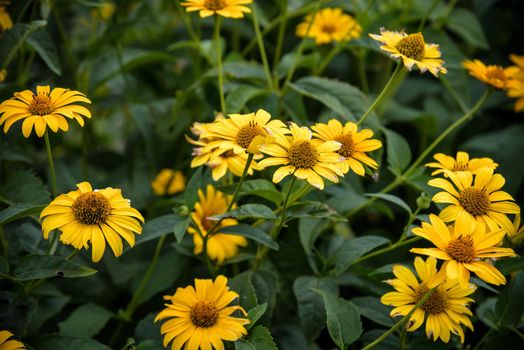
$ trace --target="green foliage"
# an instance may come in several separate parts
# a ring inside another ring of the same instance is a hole
[[[17,265],[12,276],[20,281],[24,281],[54,277],[65,278],[76,278],[89,276],[97,272],[97,271],[88,267],[80,265],[74,262],[55,256],[41,255],[35,254],[24,257]]]

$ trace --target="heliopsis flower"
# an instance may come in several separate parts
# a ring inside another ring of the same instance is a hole
[[[132,246],[136,243],[134,233],[139,234],[143,231],[140,222],[144,222],[142,215],[135,209],[130,206],[130,201],[122,197],[120,189],[107,188],[94,191],[88,181],[77,184],[78,189],[59,196],[50,203],[41,213],[43,235],[46,240],[52,230],[57,229],[61,232],[60,241],[67,245],[71,245],[76,249],[89,248],[89,241],[92,245],[92,262],[98,262],[103,256],[107,242],[116,256],[121,256],[123,249],[122,237]]]
[[[432,213],[429,217],[431,223],[423,222],[421,227],[414,228],[413,233],[430,241],[437,247],[433,248],[412,248],[410,252],[431,256],[443,260],[442,270],[446,272],[447,278],[451,280],[457,280],[463,286],[467,286],[470,276],[470,271],[474,273],[485,282],[497,285],[506,284],[506,279],[494,266],[481,259],[515,256],[514,250],[508,248],[498,247],[505,235],[504,230],[486,231],[486,226],[481,224],[473,226],[462,220],[456,221],[454,225],[447,226],[442,219]]]
[[[116,9],[116,5],[113,2],[109,1],[103,1],[100,6],[96,7],[92,10],[91,15],[94,19],[100,19],[104,21],[108,21],[113,15]]]
[[[13,27],[13,23],[10,16],[5,7],[5,5],[9,4],[8,0],[7,2],[2,1],[1,3],[0,1],[0,35],[6,30],[7,30]]]
[[[185,182],[186,180],[184,174],[180,171],[174,171],[170,169],[163,169],[152,182],[151,185],[154,193],[159,196],[166,195],[172,195],[181,192],[185,189]]]
[[[170,302],[166,306],[155,318],[155,322],[168,319],[161,327],[161,332],[164,336],[163,343],[164,348],[173,340],[171,349],[176,350],[182,349],[193,350],[209,350],[213,349],[220,350],[224,349],[223,341],[235,341],[248,333],[244,326],[250,323],[249,319],[231,316],[234,312],[239,311],[247,317],[246,311],[240,306],[236,305],[229,306],[233,301],[239,298],[239,294],[228,289],[226,277],[220,275],[214,281],[210,279],[195,279],[195,287],[189,286],[182,288],[178,288],[175,294],[171,296],[164,296],[164,300]]]
[[[441,211],[440,216],[445,222],[450,222],[456,220],[465,220],[472,228],[477,223],[486,224],[491,231],[501,228],[510,233],[512,227],[512,223],[506,214],[516,214],[520,213],[520,208],[514,201],[513,197],[506,192],[500,190],[503,186],[506,180],[499,174],[493,174],[493,169],[487,168],[483,168],[478,171],[476,175],[470,172],[452,172],[445,170],[444,174],[450,179],[437,178],[429,181],[428,185],[445,190],[434,195],[432,200],[437,203],[444,203],[451,204]]]
[[[24,350],[26,349],[24,345],[19,341],[13,339],[9,340],[9,338],[13,337],[15,335],[9,331],[5,330],[1,330],[3,331],[0,331],[0,350]]]
[[[524,110],[524,56],[520,56],[513,54],[510,57],[511,61],[518,66],[513,66],[515,70],[515,74],[511,77],[512,83],[508,88],[507,93],[508,97],[514,98],[518,99],[517,100],[514,107],[515,112],[519,112]]]
[[[5,101],[0,104],[0,125],[4,124],[4,132],[7,133],[9,129],[15,122],[23,119],[22,130],[24,137],[29,137],[34,126],[37,136],[42,137],[48,128],[55,133],[60,129],[66,132],[69,127],[66,118],[75,119],[82,127],[84,123],[83,117],[91,118],[91,114],[88,109],[75,103],[79,102],[92,103],[81,92],[60,88],[54,88],[51,92],[49,86],[37,86],[37,95],[29,90],[15,93],[13,98]]]
[[[509,234],[513,240],[515,237],[517,241],[523,240],[524,236],[524,225],[521,225],[521,215],[517,214],[514,219],[513,222],[513,228],[511,232],[509,232]]]
[[[495,169],[499,166],[490,158],[485,157],[483,158],[470,158],[468,153],[459,151],[456,155],[456,158],[440,153],[435,154],[433,157],[437,162],[426,163],[426,167],[433,168],[437,168],[430,174],[433,176],[443,173],[447,170],[454,172],[461,171],[469,171],[476,175],[480,169],[485,168]]]
[[[365,170],[362,163],[374,169],[378,167],[376,161],[369,157],[366,153],[379,149],[382,145],[381,141],[374,139],[370,139],[373,135],[373,131],[369,129],[364,129],[358,132],[356,123],[348,122],[344,125],[336,119],[332,119],[326,124],[322,123],[318,123],[311,127],[314,131],[313,136],[325,141],[335,141],[341,143],[341,148],[336,152],[346,159],[341,164],[343,173],[347,173],[350,169],[357,174],[361,176],[365,176]]]
[[[477,59],[473,60],[465,60],[462,65],[467,69],[469,74],[484,83],[497,89],[507,89],[511,87],[515,87],[515,83],[512,81],[511,77],[516,74],[517,70],[516,67],[510,67],[504,68],[500,66],[496,65],[490,65],[486,66],[484,63]]]
[[[443,67],[444,62],[441,58],[441,53],[437,44],[429,44],[425,43],[422,33],[407,34],[404,32],[388,31],[382,28],[381,35],[369,34],[371,38],[385,44],[380,48],[384,51],[388,52],[391,57],[396,59],[401,58],[405,67],[410,71],[415,64],[422,73],[428,70],[437,78],[439,71],[446,75],[447,69]]]
[[[296,34],[301,37],[305,37],[314,38],[317,45],[329,43],[335,41],[347,41],[361,37],[362,28],[352,16],[345,14],[341,8],[324,8],[316,13],[312,23],[311,22],[311,15],[306,16],[303,22],[298,25],[296,30]]]
[[[253,0],[185,0],[181,5],[187,7],[187,12],[199,11],[200,17],[208,17],[216,14],[224,17],[235,18],[243,18],[245,13],[249,13],[251,12],[250,8],[242,5],[251,4]]]
[[[437,271],[435,258],[430,257],[425,261],[419,257],[416,257],[414,264],[418,279],[409,268],[401,265],[393,265],[393,272],[397,279],[384,281],[394,287],[396,291],[384,294],[380,299],[383,304],[396,307],[390,313],[391,317],[407,315],[430,289],[436,288],[426,301],[413,313],[406,331],[415,331],[425,322],[426,335],[435,341],[439,338],[446,343],[450,340],[451,333],[458,335],[462,344],[464,340],[464,331],[461,324],[473,330],[473,326],[469,318],[473,315],[467,306],[473,299],[466,297],[475,292],[476,288],[473,284],[460,285],[456,282],[442,279],[443,274]]]
[[[192,223],[197,227],[189,227],[187,232],[193,235],[194,249],[194,254],[199,254],[203,252],[204,244],[201,234],[204,238],[209,235],[211,230],[219,220],[211,217],[222,214],[226,212],[232,198],[215,189],[212,185],[207,185],[206,194],[201,190],[198,191],[199,202],[196,203],[192,215],[191,213]],[[227,218],[222,220],[207,240],[207,253],[210,258],[221,264],[226,260],[235,256],[238,254],[239,247],[248,245],[246,239],[242,236],[227,234],[227,227],[237,225],[238,221],[231,218]],[[236,207],[233,204],[232,209]]]
[[[270,166],[283,165],[275,171],[273,178],[273,182],[278,183],[288,175],[293,175],[300,179],[307,180],[311,185],[320,189],[324,189],[324,182],[322,177],[326,178],[335,183],[339,181],[338,176],[343,176],[344,172],[340,163],[346,159],[337,152],[343,144],[336,141],[325,141],[318,139],[312,139],[312,133],[310,129],[306,127],[299,127],[295,124],[291,122],[290,131],[292,136],[282,135],[275,137],[276,143],[267,145],[260,146],[260,150],[270,156],[259,162],[259,167],[264,168]]]

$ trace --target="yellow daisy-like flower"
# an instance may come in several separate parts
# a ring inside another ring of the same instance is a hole
[[[185,184],[186,180],[184,174],[180,171],[174,171],[170,169],[163,169],[152,182],[151,185],[154,193],[159,196],[168,195],[173,195],[182,192],[185,188]]]
[[[199,11],[199,14],[202,18],[211,16],[216,14],[224,17],[233,18],[243,18],[245,13],[250,13],[251,9],[242,5],[251,4],[252,0],[185,0],[181,5],[187,7],[187,11],[190,12]]]
[[[365,170],[362,163],[374,169],[378,167],[377,162],[368,156],[365,152],[370,152],[378,149],[382,147],[381,141],[374,139],[370,139],[373,135],[373,131],[369,129],[364,129],[359,132],[356,123],[348,122],[344,125],[336,119],[330,119],[327,124],[322,123],[318,123],[311,127],[314,131],[313,136],[325,141],[335,141],[341,143],[341,148],[336,152],[346,159],[341,164],[343,173],[347,173],[350,169],[357,174],[361,176],[365,176]]]
[[[489,168],[494,170],[499,166],[490,158],[485,157],[483,158],[472,158],[471,160],[467,152],[458,151],[455,158],[441,153],[434,154],[433,158],[438,162],[431,162],[426,164],[426,167],[433,168],[437,168],[430,174],[433,176],[443,173],[447,170],[452,172],[463,171],[469,171],[476,175],[481,168]]]
[[[189,286],[182,288],[178,288],[175,294],[171,296],[164,296],[164,300],[169,301],[165,308],[155,317],[155,322],[168,319],[161,327],[161,332],[164,336],[163,345],[165,348],[172,341],[171,350],[196,350],[200,349],[205,350],[224,350],[223,340],[228,341],[235,341],[248,333],[244,326],[250,323],[249,319],[231,316],[234,312],[239,311],[247,317],[247,312],[240,306],[236,305],[230,306],[233,301],[239,298],[238,293],[231,291],[227,285],[228,279],[220,274],[214,281],[210,279],[195,279],[195,287]]]
[[[371,38],[384,44],[381,49],[389,54],[393,58],[398,59],[402,59],[404,65],[408,70],[412,69],[413,65],[417,66],[422,73],[428,70],[437,78],[439,71],[443,74],[447,74],[447,69],[443,67],[444,62],[441,58],[441,53],[437,44],[429,44],[425,43],[422,33],[407,34],[404,32],[388,31],[381,27],[381,35],[369,34]]]
[[[41,213],[43,236],[47,240],[50,232],[55,229],[61,230],[60,241],[67,245],[71,245],[76,249],[89,248],[89,241],[92,245],[92,262],[98,262],[103,256],[107,241],[116,257],[120,256],[123,251],[122,237],[133,247],[135,243],[134,233],[139,234],[143,231],[140,222],[144,223],[144,219],[138,211],[130,206],[130,201],[122,197],[120,189],[107,188],[94,191],[88,181],[77,184],[78,189],[59,196],[50,203]]]
[[[5,5],[9,5],[9,2],[1,2],[0,5],[0,35],[5,31],[13,27],[13,23],[10,16],[5,7]]]
[[[458,335],[463,344],[465,333],[462,324],[473,331],[473,326],[469,318],[473,315],[467,306],[473,299],[466,297],[475,292],[476,288],[472,283],[464,286],[449,280],[443,280],[443,273],[437,272],[436,259],[429,257],[425,262],[422,258],[416,257],[414,264],[418,279],[409,268],[401,265],[393,265],[393,273],[398,278],[384,281],[394,287],[396,291],[384,294],[380,299],[383,304],[396,307],[390,313],[391,317],[407,315],[410,311],[424,296],[430,289],[437,288],[424,303],[412,314],[407,330],[415,331],[426,321],[426,335],[435,341],[439,338],[446,343],[450,340],[451,333]]]
[[[485,224],[493,231],[501,228],[507,232],[512,231],[512,223],[506,214],[516,214],[520,213],[520,208],[514,201],[513,197],[506,192],[500,190],[503,186],[506,180],[499,174],[493,174],[493,169],[487,168],[483,168],[478,171],[476,175],[470,172],[452,172],[445,170],[444,172],[450,179],[438,178],[428,181],[428,185],[445,190],[434,195],[432,200],[437,203],[444,203],[451,204],[441,211],[440,216],[445,222],[450,222],[456,220],[465,220],[473,228],[477,223]]]
[[[518,99],[516,100],[514,108],[515,112],[519,112],[524,110],[524,56],[520,56],[513,54],[510,57],[511,61],[517,65],[513,67],[515,74],[511,77],[512,83],[508,88],[507,93],[508,97],[514,98]]]
[[[93,19],[97,20],[99,19],[103,21],[107,21],[112,17],[115,12],[116,8],[116,6],[113,2],[109,1],[103,1],[99,7],[95,7],[91,12],[91,15]]]
[[[194,249],[194,254],[199,254],[203,251],[204,243],[200,233],[205,237],[210,233],[209,231],[214,227],[218,219],[211,218],[212,216],[225,213],[232,198],[215,189],[212,185],[207,185],[206,194],[201,190],[198,191],[199,201],[195,205],[193,213],[191,214],[192,222],[197,227],[189,227],[187,232],[193,235]],[[239,248],[247,245],[247,240],[242,236],[227,234],[227,227],[237,225],[238,221],[231,218],[227,218],[222,220],[213,233],[207,241],[207,252],[209,257],[221,264],[226,260],[237,255]]]
[[[301,37],[314,38],[317,45],[330,43],[334,41],[347,41],[359,38],[361,34],[362,29],[358,22],[351,16],[347,14],[345,14],[341,8],[324,8],[316,13],[312,23],[311,22],[311,15],[306,16],[303,22],[298,25],[296,30],[296,34]]]
[[[84,123],[83,117],[91,118],[91,114],[88,109],[75,103],[79,102],[88,103],[92,103],[81,92],[60,88],[54,88],[51,92],[49,86],[37,86],[37,95],[29,90],[15,93],[13,98],[5,101],[0,104],[0,125],[4,124],[4,132],[7,133],[10,127],[16,122],[23,119],[22,130],[24,137],[29,137],[34,126],[37,136],[42,137],[48,128],[55,133],[60,129],[64,131],[68,131],[69,127],[66,118],[75,119],[82,127]]]
[[[3,331],[0,331],[0,350],[24,350],[27,348],[20,341],[14,340],[13,339],[9,340],[9,338],[13,337],[15,335],[9,331],[5,330],[1,330]]]
[[[428,217],[431,223],[423,222],[421,227],[414,228],[413,233],[430,241],[437,247],[433,248],[414,248],[409,251],[414,253],[426,255],[445,261],[442,267],[449,280],[457,280],[463,286],[467,286],[470,276],[470,271],[474,273],[485,282],[497,285],[506,284],[506,279],[495,267],[482,259],[515,256],[513,249],[498,246],[503,240],[505,232],[501,230],[486,232],[486,226],[481,224],[473,226],[462,220],[456,221],[454,226],[448,226],[437,216],[432,214]]]
[[[467,69],[469,74],[484,83],[497,89],[507,89],[516,86],[511,77],[515,75],[517,71],[516,67],[510,67],[504,68],[497,65],[486,65],[481,61],[477,59],[473,60],[465,60],[462,65]]]
[[[310,129],[306,127],[299,127],[295,124],[291,122],[290,131],[292,136],[282,135],[275,137],[277,143],[260,146],[260,150],[270,156],[259,162],[259,167],[264,168],[270,166],[283,165],[275,171],[272,182],[277,183],[289,175],[293,175],[300,179],[306,180],[313,186],[322,190],[324,186],[323,176],[336,184],[339,180],[338,176],[344,176],[343,166],[340,163],[346,159],[336,152],[341,149],[342,143],[335,141],[326,141],[318,139],[312,139],[312,133]]]

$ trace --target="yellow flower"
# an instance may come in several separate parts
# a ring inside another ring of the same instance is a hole
[[[0,350],[24,350],[26,349],[24,345],[20,342],[16,340],[10,339],[12,340],[7,340],[10,338],[14,336],[11,332],[6,330],[2,330],[1,332],[0,330]]]
[[[505,277],[492,265],[481,259],[515,256],[514,250],[507,248],[498,247],[505,235],[504,230],[486,232],[486,226],[481,224],[473,226],[462,220],[456,221],[454,226],[447,226],[442,219],[432,213],[429,217],[431,223],[423,222],[421,227],[414,228],[413,233],[430,241],[437,247],[433,248],[414,248],[409,251],[414,253],[426,255],[445,261],[442,267],[449,280],[457,280],[463,287],[467,286],[470,276],[470,271],[475,273],[479,278],[488,283],[499,285],[507,283]]]
[[[6,6],[1,6],[2,5],[6,5],[10,2],[5,3],[3,2],[1,3],[0,3],[0,35],[6,30],[7,30],[13,27],[13,23],[10,16],[5,7]]]
[[[316,13],[312,23],[311,22],[311,15],[306,16],[303,22],[298,25],[296,30],[296,34],[301,37],[305,37],[314,38],[317,45],[329,43],[335,41],[347,41],[359,38],[361,34],[362,29],[358,22],[351,16],[347,14],[345,14],[341,8],[324,8]],[[309,33],[307,31],[309,27]]]
[[[59,196],[50,203],[41,213],[43,235],[46,240],[53,229],[61,230],[60,241],[67,245],[71,245],[76,249],[89,248],[89,241],[92,245],[92,262],[98,262],[103,256],[107,241],[116,257],[121,256],[123,249],[122,237],[132,246],[135,244],[135,238],[133,233],[139,234],[143,231],[139,221],[144,222],[142,215],[135,209],[130,206],[130,201],[122,197],[120,189],[107,188],[94,191],[88,181],[77,184],[78,189]]]
[[[456,158],[440,153],[435,154],[433,157],[437,162],[426,163],[426,167],[433,168],[437,168],[431,173],[432,177],[438,174],[445,173],[445,170],[454,172],[461,171],[470,171],[474,174],[478,173],[479,170],[487,167],[494,170],[499,166],[490,158],[485,157],[483,158],[474,158],[470,159],[469,154],[465,152],[460,151],[456,153]]]
[[[373,131],[369,129],[365,129],[358,131],[356,123],[348,122],[344,125],[335,119],[331,119],[327,124],[322,123],[318,123],[311,127],[314,131],[313,136],[325,141],[335,141],[341,143],[341,148],[336,152],[346,159],[341,164],[343,173],[347,173],[350,169],[357,174],[361,176],[365,176],[365,170],[362,163],[374,169],[378,167],[376,161],[369,157],[366,153],[379,149],[382,145],[381,141],[374,139],[370,139],[373,135]]]
[[[444,62],[441,58],[441,53],[437,44],[429,44],[425,43],[422,33],[407,34],[404,32],[388,31],[381,27],[381,35],[369,34],[371,38],[384,44],[381,49],[389,54],[393,58],[398,58],[402,59],[404,65],[408,70],[412,69],[413,65],[417,66],[422,73],[428,70],[437,78],[439,71],[443,74],[447,74],[447,69],[443,67]]]
[[[484,63],[477,59],[473,60],[465,60],[462,65],[467,69],[469,74],[484,83],[497,89],[507,89],[511,87],[515,87],[515,83],[510,79],[516,72],[516,67],[512,67],[504,68],[500,66],[496,65],[490,65],[486,66]]]
[[[509,58],[518,66],[513,66],[515,73],[512,77],[512,83],[508,88],[507,93],[508,97],[517,98],[514,108],[515,112],[519,112],[524,110],[524,56],[520,56],[513,54]]]
[[[517,236],[523,236],[524,234],[524,225],[521,225],[521,216],[520,214],[516,214],[513,223],[513,227],[512,231],[509,232],[509,235],[513,238]]]
[[[464,331],[461,324],[473,330],[473,326],[469,318],[473,315],[467,306],[473,299],[466,297],[475,292],[476,287],[471,284],[464,286],[449,280],[443,280],[443,273],[437,272],[436,259],[430,257],[424,262],[423,258],[417,257],[414,264],[418,279],[409,268],[401,265],[393,265],[393,272],[397,279],[384,281],[394,287],[396,291],[384,294],[380,299],[383,304],[396,307],[390,313],[391,317],[407,315],[410,311],[424,296],[430,289],[437,288],[430,296],[413,314],[410,319],[407,330],[415,331],[426,321],[426,335],[435,341],[439,338],[446,343],[450,340],[451,333],[459,335],[460,341],[464,343]]]
[[[520,207],[514,203],[513,197],[506,192],[500,190],[503,186],[506,180],[499,174],[493,174],[493,169],[487,168],[483,168],[478,171],[476,175],[470,172],[452,172],[445,170],[444,172],[451,182],[446,179],[440,178],[433,179],[428,182],[428,185],[445,190],[434,195],[432,200],[437,203],[446,203],[450,204],[440,213],[440,217],[446,222],[450,222],[456,220],[464,220],[473,228],[477,223],[481,224],[485,224],[493,231],[501,228],[507,232],[512,231],[512,223],[506,214],[516,214],[520,213]]]
[[[5,69],[1,69],[0,72],[0,83],[3,83],[7,77],[7,70]]]
[[[184,174],[180,171],[174,171],[170,169],[163,169],[152,182],[151,185],[154,193],[159,196],[166,195],[172,195],[184,191],[185,187],[185,182],[186,180]]]
[[[242,5],[251,4],[253,0],[187,0],[181,4],[186,7],[188,12],[199,11],[200,17],[208,17],[215,14],[231,18],[243,18],[245,13],[250,13],[251,11],[249,8]]]
[[[37,95],[29,90],[15,93],[13,98],[5,101],[0,104],[0,125],[4,124],[4,132],[7,133],[9,129],[15,122],[23,119],[22,130],[24,137],[29,137],[34,126],[37,136],[42,137],[48,126],[51,131],[56,132],[60,129],[66,132],[69,128],[66,118],[75,119],[82,127],[84,123],[83,117],[91,118],[91,114],[88,109],[80,105],[73,104],[77,102],[92,103],[81,92],[60,88],[54,88],[51,92],[49,86],[37,86]]]
[[[270,156],[259,162],[259,167],[264,168],[270,166],[283,165],[276,170],[273,176],[273,182],[278,183],[288,175],[293,175],[300,179],[306,180],[313,186],[320,189],[324,189],[324,182],[322,177],[326,178],[335,183],[339,181],[338,176],[343,176],[344,172],[340,163],[346,159],[336,152],[341,148],[342,144],[335,141],[325,141],[318,139],[312,139],[312,133],[310,129],[306,127],[299,127],[295,124],[291,123],[290,129],[292,136],[283,135],[279,135],[275,137],[277,143],[260,146],[260,151]]]
[[[116,5],[113,2],[109,1],[103,1],[100,6],[95,8],[91,11],[91,16],[95,19],[100,19],[104,21],[108,21],[113,15],[116,9]]]
[[[171,350],[196,350],[200,349],[207,350],[224,350],[223,340],[230,341],[235,341],[248,333],[244,325],[251,323],[248,319],[231,316],[234,312],[239,311],[248,316],[243,308],[237,305],[229,306],[234,300],[239,298],[238,293],[229,290],[227,278],[221,275],[214,280],[208,279],[195,279],[195,287],[189,286],[182,288],[178,288],[175,294],[171,296],[164,296],[164,300],[169,302],[164,309],[155,317],[155,322],[168,319],[161,327],[161,332],[164,336],[163,343],[164,348],[172,341]]]
[[[197,202],[191,215],[192,221],[196,227],[189,227],[187,232],[193,235],[194,249],[194,254],[199,254],[203,252],[204,243],[200,233],[205,237],[211,232],[209,232],[215,225],[218,219],[211,218],[212,216],[225,213],[232,198],[215,189],[212,185],[207,185],[205,195],[202,190],[198,190],[199,202]],[[221,264],[226,260],[237,255],[240,246],[246,246],[247,242],[245,238],[241,236],[227,234],[227,227],[239,224],[237,220],[230,218],[223,219],[207,241],[207,252],[209,257]]]

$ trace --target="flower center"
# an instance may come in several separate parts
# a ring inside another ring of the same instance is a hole
[[[198,301],[194,306],[191,311],[191,320],[193,324],[197,327],[204,328],[208,328],[213,326],[216,324],[219,315],[216,307],[213,303],[209,303],[204,301]]]
[[[250,121],[248,125],[242,127],[238,132],[236,138],[238,144],[242,147],[246,149],[250,147],[251,143],[255,137],[260,136],[266,136],[267,134],[265,130],[254,122]]]
[[[350,158],[354,152],[355,144],[354,142],[351,134],[342,134],[336,137],[335,136],[335,141],[341,143],[341,148],[336,152],[346,158]]]
[[[336,26],[333,24],[325,24],[321,26],[321,31],[328,34],[332,34],[332,33],[336,32]]]
[[[223,0],[205,0],[204,5],[204,7],[208,10],[212,11],[216,11],[224,9],[226,6],[226,2]]]
[[[42,116],[50,114],[53,111],[52,106],[51,99],[46,95],[44,95],[40,94],[33,97],[33,100],[29,106],[29,110],[33,115],[37,115]]]
[[[430,296],[422,305],[421,308],[422,310],[431,314],[438,314],[444,312],[447,304],[447,300],[446,296],[437,289]],[[417,302],[420,301],[429,290],[425,284],[421,284],[416,291],[416,297]]]
[[[486,76],[488,80],[495,81],[500,84],[504,85],[506,82],[506,76],[504,70],[501,66],[488,66],[486,72]]]
[[[456,161],[454,166],[453,171],[465,171],[469,169],[469,165],[468,162]]]
[[[453,259],[459,262],[464,263],[469,263],[473,261],[476,257],[474,243],[470,236],[462,236],[449,242],[446,251]]]
[[[291,146],[288,152],[289,163],[297,168],[310,168],[318,163],[319,153],[309,141],[298,141]]]
[[[82,193],[73,203],[72,206],[73,215],[75,216],[76,220],[85,225],[98,225],[104,223],[110,213],[111,207],[110,201],[103,195],[97,192]]]
[[[415,60],[420,61],[424,58],[425,52],[425,44],[424,39],[421,33],[414,33],[416,34],[411,34],[401,39],[395,46],[398,51],[402,54],[410,58]]]
[[[458,197],[459,202],[464,209],[469,213],[474,216],[478,216],[486,214],[489,208],[491,203],[485,189],[482,190],[471,187],[461,192],[459,199]]]

